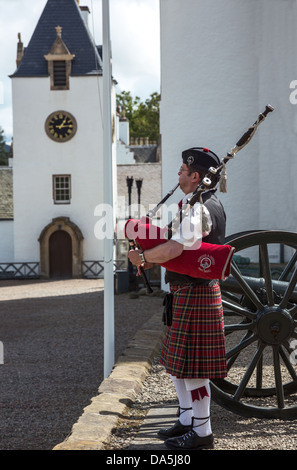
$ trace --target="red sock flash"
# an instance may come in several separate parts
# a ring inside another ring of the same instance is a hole
[[[209,397],[209,395],[205,386],[203,386],[201,387],[191,391],[191,395],[193,403],[196,400],[200,401],[200,399],[202,400],[205,396]]]

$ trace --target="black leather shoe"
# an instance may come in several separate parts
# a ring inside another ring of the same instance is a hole
[[[212,433],[208,436],[203,437],[199,437],[195,431],[192,430],[181,436],[170,438],[165,441],[165,446],[172,449],[188,449],[199,450],[207,448],[214,448],[214,441]]]
[[[186,433],[191,430],[192,426],[190,425],[186,426],[181,424],[179,420],[172,426],[172,427],[164,429],[160,429],[157,435],[161,438],[167,439],[173,437],[180,436]]]

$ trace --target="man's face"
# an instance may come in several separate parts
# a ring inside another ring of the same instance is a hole
[[[200,177],[198,172],[194,172],[190,173],[189,170],[188,166],[184,163],[183,163],[180,168],[178,172],[180,188],[184,193],[184,194],[188,194],[194,191],[194,190],[197,186],[199,183]]]

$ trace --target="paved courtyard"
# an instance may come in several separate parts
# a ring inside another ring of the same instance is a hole
[[[97,395],[98,388],[103,379],[103,303],[104,297],[103,280],[92,280],[78,279],[65,281],[0,281],[0,338],[4,351],[4,363],[0,365],[0,450],[13,450],[17,449],[32,450],[37,449],[44,450],[51,449],[69,435],[72,427],[93,396]],[[123,351],[128,343],[149,316],[159,309],[161,318],[162,298],[145,296],[130,300],[129,294],[115,295],[115,360]]]

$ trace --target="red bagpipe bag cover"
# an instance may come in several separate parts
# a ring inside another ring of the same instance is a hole
[[[199,248],[193,250],[186,248],[180,256],[163,263],[158,264],[171,271],[197,278],[214,279],[225,280],[230,274],[230,267],[235,248],[229,245],[219,245],[202,242]],[[146,250],[167,242],[166,235],[168,229],[158,227],[149,222],[145,217],[140,220],[136,219],[129,219],[125,225],[125,237],[129,239],[133,238],[142,250]]]

